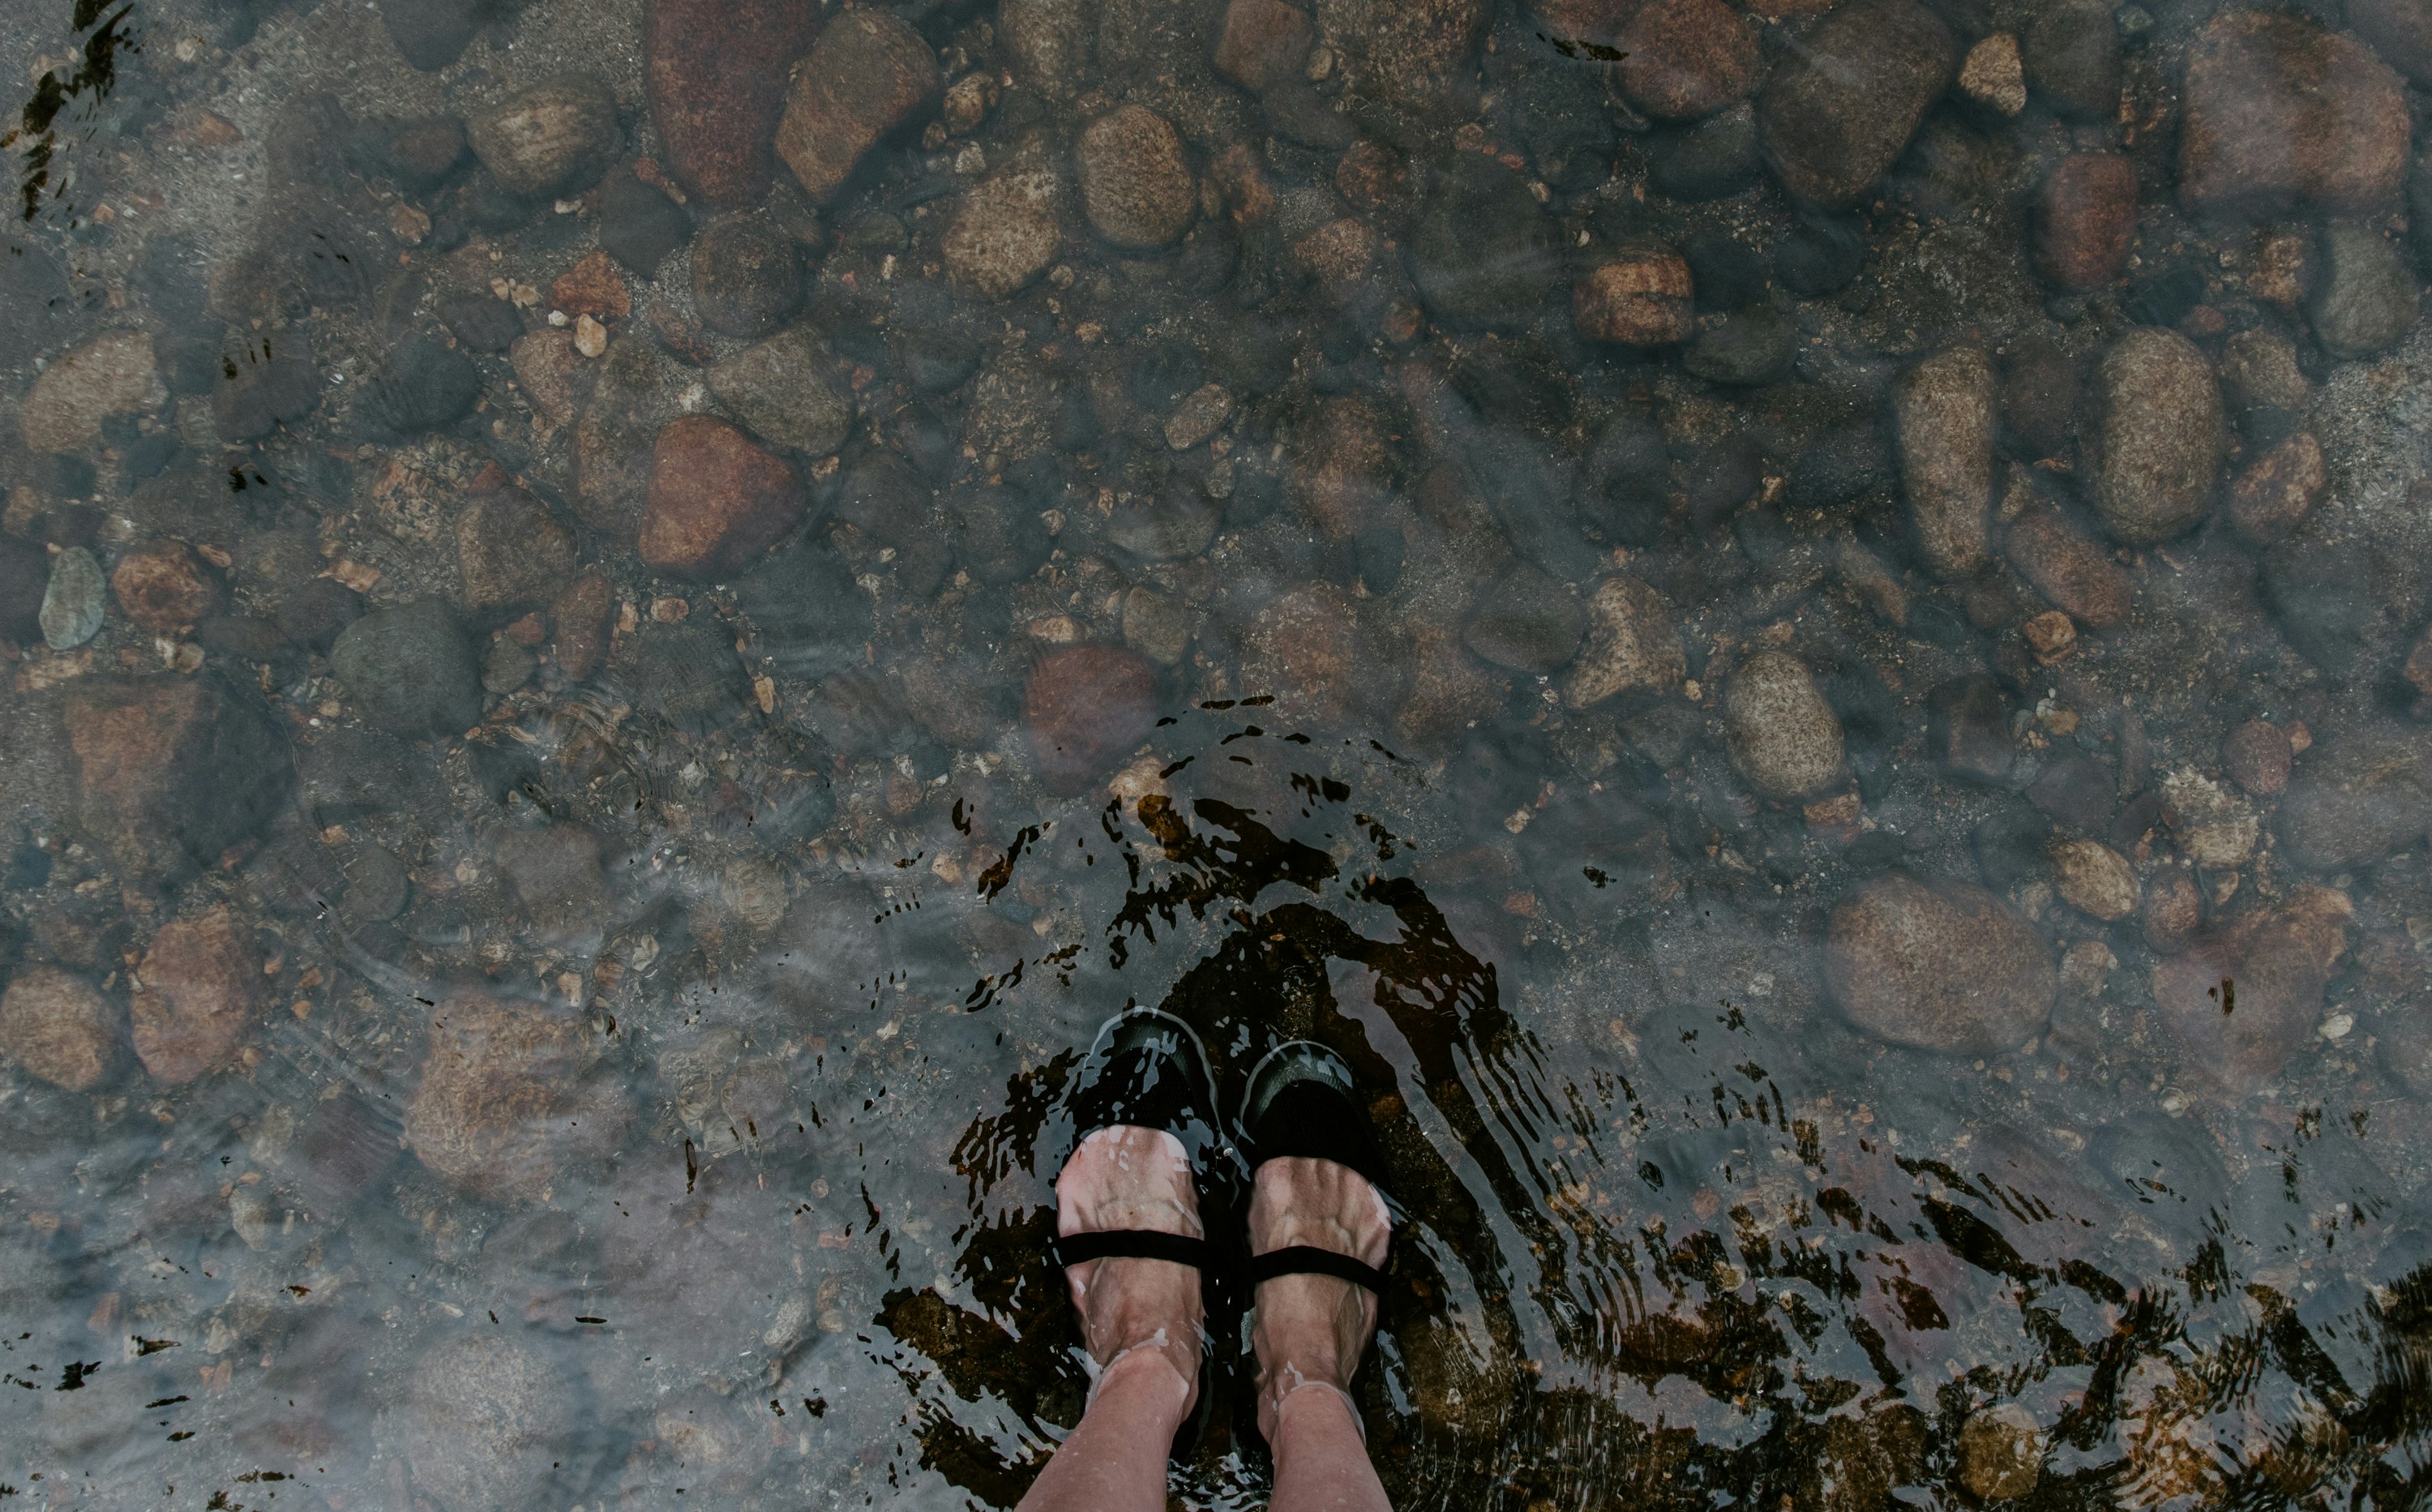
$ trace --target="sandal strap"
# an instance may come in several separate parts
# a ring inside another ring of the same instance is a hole
[[[1091,1232],[1057,1237],[1053,1244],[1054,1256],[1060,1266],[1069,1266],[1089,1261],[1116,1258],[1140,1258],[1163,1261],[1194,1268],[1206,1275],[1212,1267],[1213,1250],[1208,1239],[1161,1231],[1118,1230]]]
[[[1349,1255],[1310,1246],[1292,1246],[1252,1256],[1247,1274],[1252,1286],[1289,1274],[1318,1274],[1336,1278],[1381,1295],[1387,1285],[1385,1273]]]

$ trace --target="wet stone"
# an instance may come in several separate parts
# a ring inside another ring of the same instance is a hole
[[[1752,655],[1731,673],[1722,698],[1725,733],[1731,764],[1760,793],[1787,802],[1807,798],[1843,776],[1846,738],[1840,720],[1823,697],[1808,666],[1785,653],[1767,651]]]
[[[1941,353],[1912,367],[1894,387],[1893,407],[1900,455],[1902,482],[1920,554],[1934,574],[1949,579],[1971,576],[1988,561],[1995,427],[1995,377],[1991,359],[1981,348],[1966,347]]]
[[[1342,722],[1355,703],[1355,677],[1360,666],[1360,635],[1349,603],[1330,587],[1311,585],[1281,594],[1260,606],[1242,637],[1241,671],[1245,691],[1274,698],[1275,717],[1296,725],[1326,725]]]
[[[151,1079],[169,1086],[188,1082],[229,1065],[253,1026],[261,999],[262,953],[249,929],[230,909],[223,907],[167,924],[154,936],[135,972],[130,1002],[131,1038],[135,1052]]]
[[[598,207],[600,247],[630,270],[646,277],[654,275],[663,261],[691,238],[693,222],[691,213],[656,186],[641,180],[629,171],[619,170],[607,175],[600,186]]]
[[[1622,693],[1637,690],[1663,692],[1678,687],[1687,673],[1676,614],[1659,593],[1639,579],[1617,575],[1598,584],[1586,599],[1587,638],[1562,686],[1562,702],[1574,710],[1592,707]]]
[[[1959,1440],[1959,1478],[1972,1495],[1986,1502],[2013,1500],[2032,1493],[2038,1484],[2045,1441],[2031,1414],[2017,1403],[2002,1403],[1973,1412],[1961,1426]]]
[[[1025,688],[1023,717],[1041,778],[1053,791],[1070,794],[1087,790],[1150,735],[1159,705],[1155,671],[1143,658],[1118,648],[1084,644],[1050,652],[1032,666]]]
[[[1826,976],[1834,997],[1859,1028],[1888,1041],[1956,1056],[1991,1056],[2014,1051],[2040,1029],[2051,1011],[2057,981],[2049,950],[2031,926],[1999,897],[1968,883],[1949,880],[1931,884],[1906,876],[1890,876],[1866,885],[1834,908],[1826,950]]]
[[[1798,332],[1791,323],[1768,304],[1754,304],[1739,310],[1700,331],[1684,355],[1683,365],[1691,375],[1715,383],[1735,386],[1754,386],[1777,382],[1788,373],[1797,352]]]
[[[111,589],[123,611],[140,628],[156,635],[171,635],[218,611],[222,597],[220,586],[190,550],[180,542],[162,542],[124,553],[111,570]]]
[[[2419,86],[2432,85],[2432,13],[2415,0],[2352,0],[2346,8],[2347,23],[2373,50],[2377,56]]]
[[[2402,84],[2390,69],[2356,41],[2295,17],[2239,9],[2215,16],[2197,36],[2187,53],[2185,111],[2177,158],[2179,200],[2192,212],[2254,214],[2302,202],[2339,211],[2371,212],[2395,202],[2406,168],[2410,125]]]
[[[507,350],[524,332],[523,321],[511,303],[486,294],[468,293],[446,297],[439,301],[437,311],[440,320],[461,347],[473,352],[490,353]]]
[[[1549,675],[1570,663],[1589,624],[1587,613],[1566,588],[1537,569],[1523,565],[1483,589],[1465,627],[1463,639],[1472,652],[1493,665],[1529,675]]]
[[[2036,203],[2036,267],[2045,279],[2065,291],[2085,292],[2103,287],[2123,267],[2136,229],[2136,189],[2135,167],[2126,157],[2105,153],[2079,153],[2062,159],[2044,180]]]
[[[416,1488],[448,1507],[524,1505],[566,1499],[582,1485],[583,1414],[576,1384],[532,1339],[503,1331],[467,1332],[431,1344],[414,1362],[393,1427]]]
[[[293,769],[278,732],[257,709],[239,701],[210,677],[79,678],[65,694],[63,719],[78,770],[79,819],[121,864],[139,875],[166,881],[218,863],[225,849],[254,833],[286,797]]]
[[[1984,675],[1972,675],[1938,686],[1929,697],[1929,751],[1933,758],[1952,774],[1992,785],[2008,780],[2015,756],[2008,701],[1998,684]]]
[[[1308,11],[1278,0],[1227,0],[1213,53],[1213,63],[1218,75],[1254,93],[1264,92],[1270,85],[1288,81],[1301,73],[1315,33]]]
[[[1853,203],[1898,159],[1934,101],[1943,93],[1959,60],[1957,45],[1940,18],[1910,0],[1853,0],[1833,9],[1806,39],[1804,46],[1778,70],[1758,101],[1759,138],[1783,188],[1795,196],[1829,205]]]
[[[2321,446],[2312,433],[2299,433],[2284,439],[2253,459],[2232,483],[2226,501],[2230,519],[2240,536],[2255,546],[2272,546],[2288,537],[2305,519],[2323,494],[2327,481]]]
[[[1686,260],[1671,252],[1648,252],[1626,255],[1601,263],[1584,273],[1575,287],[1573,319],[1579,333],[1591,339],[1638,347],[1664,346],[1688,339],[1692,332],[1692,276]]]
[[[1045,272],[1063,245],[1063,230],[1054,210],[1054,184],[1043,173],[1024,172],[997,176],[982,183],[966,199],[939,247],[949,272],[956,280],[991,298],[1009,298]]]
[[[1754,182],[1764,170],[1753,108],[1742,101],[1685,127],[1650,138],[1647,148],[1650,184],[1660,193],[1674,199],[1702,201],[1730,195]]]
[[[732,424],[703,415],[673,421],[658,437],[648,503],[641,522],[638,550],[644,562],[656,569],[704,580],[731,575],[779,540],[799,522],[807,503],[799,474],[786,463],[757,447]]]
[[[749,347],[709,366],[704,375],[712,392],[728,411],[765,441],[815,457],[832,453],[843,444],[853,420],[853,407],[819,376],[825,364],[812,328],[798,325],[768,340]]]
[[[1198,209],[1197,186],[1174,127],[1162,117],[1140,106],[1126,104],[1093,121],[1080,135],[1074,153],[1083,205],[1091,228],[1119,248],[1146,249],[1172,244],[1189,228]]]
[[[783,232],[755,217],[736,216],[710,225],[695,241],[691,271],[694,298],[702,322],[718,332],[743,338],[766,336],[779,329],[800,306],[802,288],[797,244]]]
[[[651,115],[667,148],[670,170],[690,195],[715,207],[735,208],[756,202],[766,192],[774,173],[774,136],[785,107],[788,68],[809,44],[816,13],[807,8],[759,5],[748,0],[652,0],[643,14],[644,76]]]
[[[526,490],[505,485],[478,493],[459,517],[455,535],[464,609],[478,620],[546,604],[571,582],[576,564],[575,536]]]
[[[446,606],[435,601],[420,601],[374,611],[350,624],[338,637],[329,653],[331,670],[346,688],[362,717],[376,727],[400,735],[442,739],[456,737],[479,721],[482,706],[478,663],[462,628]]]
[[[167,399],[149,336],[139,331],[110,331],[53,360],[37,378],[18,412],[19,429],[28,449],[38,452],[67,451],[98,438],[104,420],[114,416],[146,414],[158,409]]]
[[[2220,391],[2210,364],[2200,349],[2179,333],[2143,326],[2124,334],[2103,358],[2097,376],[2098,434],[2093,438],[2095,503],[2112,535],[2132,547],[2154,544],[2179,535],[2198,522],[2209,511],[2225,437]]]
[[[8,536],[0,536],[0,638],[28,644],[41,636],[40,609],[48,587],[50,566],[47,554],[36,545]]]
[[[563,195],[595,183],[613,160],[620,141],[615,97],[597,77],[584,74],[568,74],[531,86],[469,117],[466,128],[472,150],[502,188],[512,195],[532,197]]]
[[[1410,274],[1427,308],[1441,319],[1458,325],[1506,327],[1523,322],[1539,309],[1557,269],[1550,228],[1525,180],[1501,165],[1476,153],[1457,152],[1435,170],[1407,247]],[[1681,291],[1685,319],[1686,288]]]
[[[2396,344],[2415,326],[2420,294],[2398,246],[2371,229],[2336,225],[2323,230],[2321,245],[2321,264],[2309,311],[2318,341],[2336,358],[2356,359],[2372,355]]]
[[[447,999],[431,1011],[427,1049],[414,1092],[405,1110],[403,1133],[413,1152],[435,1176],[492,1201],[538,1200],[572,1159],[615,1140],[614,1090],[586,1088],[580,1077],[593,1058],[585,1027],[574,1018],[467,992]]]
[[[933,108],[944,85],[934,51],[908,24],[882,10],[855,9],[839,13],[826,25],[797,69],[777,134],[776,151],[814,203],[825,203],[844,187],[870,147]]]
[[[385,357],[369,383],[368,410],[373,422],[392,435],[403,436],[446,428],[468,415],[482,393],[482,377],[468,356],[430,338],[416,337],[406,340]]]
[[[2235,728],[2223,740],[2221,759],[2224,772],[2247,792],[2258,797],[2275,796],[2288,785],[2294,756],[2289,738],[2280,726],[2265,721],[2250,721]]]
[[[116,1007],[85,978],[56,967],[37,966],[21,969],[10,978],[0,1000],[0,1052],[40,1079],[72,1092],[87,1091],[103,1081],[117,1056],[120,1014]]]
[[[1706,115],[1750,93],[1760,79],[1757,34],[1741,13],[1721,0],[1650,0],[1638,8],[1617,33],[1614,43],[1623,56],[1615,69],[1622,91],[1640,108],[1657,118],[1679,119]]]
[[[2278,807],[2275,823],[2283,855],[2299,867],[2327,874],[2373,861],[2398,848],[2417,843],[2432,827],[2432,735],[2384,727],[2365,730],[2309,752],[2300,763]]]
[[[66,651],[88,642],[100,631],[106,613],[106,586],[100,567],[89,550],[75,545],[59,552],[51,559],[47,584],[41,602],[39,623],[45,643],[54,650]]]
[[[2280,906],[2251,909],[2152,968],[2153,1002],[2185,1045],[2193,1073],[2241,1094],[2270,1081],[2314,1036],[2325,988],[2345,953],[2353,906],[2344,894],[2321,888],[2302,888]]]
[[[2021,59],[2029,86],[2069,115],[2100,121],[2113,120],[2119,109],[2121,76],[2120,47],[2108,0],[2066,0],[2033,11],[2021,37]]]
[[[2052,848],[2052,860],[2055,889],[2066,903],[2097,919],[2114,923],[2136,913],[2140,894],[2134,871],[2126,858],[2101,841],[2081,839],[2062,841]]]
[[[2114,629],[2127,620],[2132,604],[2129,575],[2104,552],[2058,511],[2037,505],[2010,522],[2003,539],[2004,553],[2024,577],[2077,623],[2095,630]]]

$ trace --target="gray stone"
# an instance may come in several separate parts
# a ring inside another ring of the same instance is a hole
[[[2191,341],[2172,331],[2140,326],[2123,335],[2103,358],[2096,379],[2097,433],[2093,443],[2096,506],[2110,533],[2125,544],[2143,547],[2171,538],[2197,524],[2211,509],[2224,442],[2221,399],[2210,364]]]
[[[1854,202],[1897,161],[1933,103],[1943,93],[1959,61],[1959,47],[1944,22],[1913,0],[1852,0],[1832,11],[1791,55],[1760,97],[1757,109],[1760,140],[1784,189],[1800,198],[1835,205]]]
[[[1557,671],[1573,658],[1587,626],[1587,613],[1568,590],[1534,567],[1522,565],[1481,592],[1463,637],[1470,650],[1491,664],[1519,672],[1541,676]]]
[[[98,633],[105,616],[107,585],[93,554],[82,547],[68,547],[54,556],[38,620],[46,643],[54,650],[64,651],[86,643]]]
[[[1723,698],[1723,713],[1728,751],[1734,769],[1765,795],[1784,801],[1807,798],[1841,776],[1846,741],[1840,720],[1823,697],[1807,667],[1793,654],[1766,650],[1749,657],[1731,673]]]
[[[1439,168],[1409,243],[1408,257],[1412,277],[1428,308],[1442,319],[1457,324],[1507,327],[1526,320],[1544,304],[1557,275],[1551,227],[1521,176],[1475,152],[1457,152]]]
[[[2277,810],[2276,826],[2282,853],[2300,867],[2328,873],[2366,864],[2422,839],[2432,826],[2432,737],[2421,732],[2385,727],[2347,737],[2300,759]]]
[[[2353,359],[2368,356],[2395,345],[2413,328],[2419,310],[2419,292],[2398,246],[2369,228],[2335,225],[2322,232],[2321,264],[2309,311],[2318,341],[2334,357]]]
[[[465,134],[475,154],[508,193],[528,197],[563,194],[593,183],[613,161],[619,140],[615,98],[603,82],[586,74],[567,74],[523,90],[468,119]]]
[[[479,663],[460,626],[445,606],[431,600],[380,609],[357,620],[339,636],[329,654],[332,671],[346,687],[362,715],[370,723],[397,734],[444,738],[459,735],[481,719],[482,702]]]
[[[103,421],[113,416],[150,413],[165,402],[168,394],[159,373],[151,339],[144,331],[122,330],[108,332],[51,362],[35,381],[19,412],[19,427],[28,448],[36,452],[67,451],[97,437]]]
[[[449,1508],[505,1507],[566,1502],[586,1484],[571,1467],[588,1462],[581,1451],[584,1423],[574,1383],[534,1344],[503,1330],[460,1334],[431,1346],[414,1364],[395,1429],[416,1488]]]
[[[797,326],[714,364],[705,373],[711,391],[732,415],[765,440],[816,457],[835,452],[844,442],[853,421],[853,406],[820,376],[825,361],[810,327]]]
[[[1973,884],[1946,879],[1931,884],[1896,875],[1865,885],[1833,909],[1827,940],[1825,977],[1834,997],[1859,1028],[1883,1040],[1955,1056],[1988,1056],[2015,1050],[2044,1026],[2056,992],[2056,976],[2049,949],[2030,926],[1998,896]]]
[[[2071,114],[2107,123],[2118,113],[2121,80],[2120,48],[2107,0],[2067,0],[2034,11],[2021,39],[2022,60],[2029,86]]]
[[[1191,633],[1188,607],[1180,598],[1148,586],[1135,586],[1125,591],[1122,601],[1122,629],[1126,645],[1163,666],[1178,665],[1188,648]]]
[[[1798,333],[1788,321],[1768,304],[1755,304],[1739,311],[1700,332],[1684,356],[1684,367],[1693,375],[1717,384],[1753,386],[1776,382],[1787,374],[1797,350]]]
[[[1996,427],[1994,365],[1983,348],[1962,346],[1931,357],[1910,368],[1894,387],[1893,409],[1904,488],[1917,544],[1929,568],[1939,577],[1955,580],[1972,575],[1988,561],[1993,454]]]

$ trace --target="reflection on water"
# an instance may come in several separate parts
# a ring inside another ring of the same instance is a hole
[[[2410,137],[2432,42],[2415,8],[1709,0],[965,0],[817,8],[737,0],[176,0],[119,8],[0,0],[0,59],[16,71],[0,493],[0,1504],[240,1507],[1011,1506],[1082,1409],[1088,1377],[1049,1241],[1064,1083],[1106,1014],[1153,1002],[1197,1027],[1224,1091],[1278,1039],[1322,1039],[1357,1068],[1407,1217],[1360,1403],[1389,1491],[1405,1507],[2415,1506],[2432,1474],[2432,421],[2416,307],[2432,187]],[[1229,1388],[1175,1495],[1191,1507],[1258,1505],[1269,1480]],[[1219,1377],[1245,1385],[1239,1305],[1214,1313]]]

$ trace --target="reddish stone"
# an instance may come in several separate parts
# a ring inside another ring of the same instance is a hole
[[[1313,39],[1313,25],[1307,12],[1281,0],[1229,0],[1214,50],[1213,62],[1220,76],[1256,93],[1300,74]]]
[[[479,492],[459,518],[456,534],[464,608],[472,615],[484,617],[546,603],[563,588],[573,572],[577,557],[574,535],[527,491],[506,484]]]
[[[2240,535],[2255,545],[2272,545],[2286,537],[2309,514],[2326,488],[2327,478],[2320,444],[2312,433],[2301,432],[2287,437],[2251,463],[2231,484],[2228,505],[2231,521]]]
[[[944,85],[934,51],[908,24],[884,11],[855,8],[839,13],[823,29],[798,71],[776,137],[776,149],[815,204],[822,203],[843,187],[869,148],[934,105]]]
[[[2407,167],[2411,124],[2402,84],[2390,69],[2353,39],[2325,31],[2309,22],[2260,11],[2238,10],[2219,15],[2189,46],[2179,151],[2179,195],[2189,212],[2265,212],[2298,201],[2327,209],[2368,212],[2394,202]]]
[[[1051,652],[1033,666],[1026,687],[1024,717],[1040,778],[1052,791],[1071,795],[1084,790],[1147,738],[1155,723],[1158,703],[1155,669],[1143,658],[1126,650],[1098,645],[1077,645]]]
[[[1580,333],[1592,339],[1640,347],[1664,346],[1686,340],[1692,332],[1692,280],[1686,260],[1673,252],[1631,252],[1590,269],[1574,287],[1574,322]]]
[[[2223,769],[2243,790],[2258,797],[2272,797],[2285,789],[2290,773],[2294,753],[2288,734],[2277,725],[2265,721],[2250,721],[2231,732],[2224,739],[2221,752]]]
[[[549,613],[555,631],[553,656],[564,674],[572,681],[583,681],[597,671],[603,658],[608,637],[613,591],[607,580],[598,572],[585,572],[555,599]]]
[[[819,11],[814,6],[761,0],[650,0],[644,25],[645,78],[649,103],[675,176],[689,194],[721,209],[755,204],[766,193],[774,173],[773,141],[784,109],[788,69],[808,44]]]
[[[612,1147],[621,1129],[621,1103],[609,1085],[587,1086],[580,1075],[595,1055],[581,1020],[470,993],[449,999],[433,1012],[419,1082],[405,1111],[404,1134],[416,1158],[442,1179],[489,1200],[539,1200],[566,1162],[577,1155]]]
[[[106,997],[82,977],[54,967],[37,966],[19,971],[0,998],[0,1051],[39,1078],[71,1091],[86,1091],[98,1083],[108,1072],[116,1053],[118,1012]]]
[[[550,306],[573,317],[587,314],[602,322],[611,323],[624,319],[631,312],[631,298],[626,284],[606,253],[594,250],[551,282],[549,293]]]
[[[2128,576],[2109,555],[2059,514],[2037,508],[2010,523],[2004,552],[2023,575],[2075,621],[2094,630],[2111,629],[2125,621],[2132,606]]]
[[[806,501],[800,478],[787,463],[757,447],[736,427],[707,416],[689,416],[667,425],[656,439],[649,494],[640,527],[638,554],[654,569],[699,579],[714,579],[732,573],[784,536],[801,519]]]
[[[2037,200],[2035,257],[2039,273],[2064,290],[2083,292],[2098,289],[2119,275],[2136,229],[2136,184],[2135,168],[2127,158],[2110,153],[2080,153],[2064,158],[2045,179]]]
[[[1361,691],[1358,679],[1362,670],[1382,670],[1383,662],[1362,662],[1359,624],[1349,601],[1331,586],[1313,584],[1275,597],[1258,610],[1243,638],[1241,684],[1248,694],[1272,696],[1275,717],[1297,726],[1340,724],[1347,719]],[[1390,698],[1371,701],[1390,705]]]
[[[1615,44],[1624,56],[1614,68],[1624,93],[1649,114],[1672,120],[1703,116],[1750,93],[1758,82],[1760,57],[1754,30],[1741,13],[1722,0],[1647,0],[1620,30]]]
[[[133,1045],[147,1072],[158,1081],[174,1085],[189,1082],[230,1063],[252,1023],[260,1001],[262,957],[259,947],[229,909],[224,906],[164,926],[152,941],[137,970],[130,1005]]]
[[[2233,1095],[2250,1094],[2276,1075],[2288,1060],[2312,1041],[2326,986],[2346,948],[2346,928],[2354,909],[2344,893],[2309,886],[2277,908],[2251,912],[2153,966],[2151,982],[2154,1003],[2187,1047],[2186,1066]]]
[[[171,635],[218,611],[222,601],[220,586],[187,547],[177,542],[166,541],[131,551],[120,558],[111,574],[111,588],[125,613],[141,628],[155,635]]]
[[[284,798],[292,767],[282,740],[262,715],[232,699],[210,677],[88,677],[73,683],[65,697],[64,720],[79,774],[79,815],[82,824],[126,870],[160,882],[218,862],[225,849],[254,832]]]
[[[1392,462],[1384,417],[1366,399],[1340,396],[1324,401],[1315,424],[1293,437],[1291,481],[1293,499],[1328,540],[1343,541],[1356,536],[1391,486]]]

